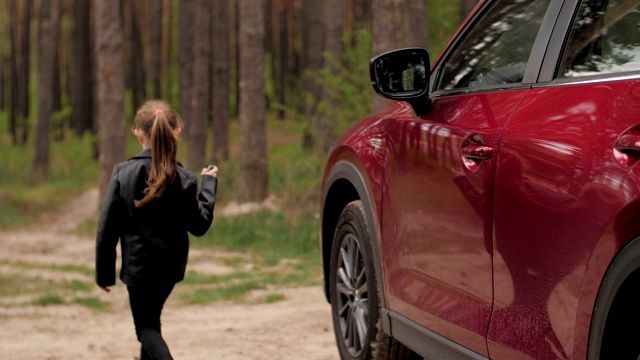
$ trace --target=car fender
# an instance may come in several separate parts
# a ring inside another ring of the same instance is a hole
[[[329,261],[335,226],[342,210],[350,201],[361,200],[365,210],[367,222],[374,231],[371,244],[374,256],[374,265],[377,275],[377,288],[380,295],[380,304],[382,309],[386,309],[386,301],[384,297],[384,291],[382,261],[380,257],[380,243],[381,239],[380,222],[381,181],[384,167],[382,163],[377,161],[385,159],[383,147],[376,148],[363,143],[353,144],[336,146],[333,152],[333,156],[328,160],[323,181],[323,188],[321,200],[322,212],[320,222],[320,245],[322,256],[324,280],[324,291],[328,302],[330,298],[328,285],[329,273]],[[383,328],[387,333],[390,329],[388,317],[382,315]],[[371,161],[372,156],[376,161]]]
[[[588,261],[577,311],[574,353],[578,358],[586,358],[587,352],[592,355],[593,339],[589,339],[590,333],[602,331],[608,310],[616,291],[624,280],[633,270],[640,267],[640,257],[631,257],[625,254],[633,251],[640,252],[640,223],[637,219],[640,215],[640,198],[636,198],[619,211],[615,217],[607,226],[595,246]],[[598,350],[600,345],[598,340],[596,345]]]

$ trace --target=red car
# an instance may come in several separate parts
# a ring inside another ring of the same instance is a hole
[[[433,65],[425,49],[402,49],[375,57],[370,63],[373,88],[382,96],[392,99],[383,110],[362,120],[336,142],[327,161],[322,190],[321,237],[326,296],[331,305],[337,345],[342,359],[392,359],[415,358],[440,359],[640,359],[640,80],[640,0],[488,0],[480,3]]]

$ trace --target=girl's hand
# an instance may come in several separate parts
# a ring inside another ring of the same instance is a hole
[[[110,288],[108,287],[100,287],[101,289],[107,293],[111,292],[110,291]]]
[[[207,168],[203,168],[201,174],[202,175],[207,175],[215,177],[217,176],[218,169],[217,166],[213,165],[211,165]]]

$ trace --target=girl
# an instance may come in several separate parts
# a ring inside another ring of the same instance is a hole
[[[202,170],[199,191],[195,175],[182,167],[176,160],[177,140],[181,130],[181,119],[168,103],[160,100],[151,100],[143,104],[135,115],[133,131],[144,151],[128,160],[115,166],[104,201],[98,225],[96,245],[96,282],[107,294],[115,283],[116,244],[121,239],[122,264],[120,279],[126,284],[137,337],[141,344],[141,359],[173,359],[161,334],[160,317],[163,306],[175,284],[184,278],[189,246],[188,232],[200,237],[208,230],[212,222],[217,184],[217,167],[211,166]]]

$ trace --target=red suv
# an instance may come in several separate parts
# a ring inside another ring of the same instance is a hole
[[[640,350],[640,79],[640,1],[634,0],[488,0],[480,3],[432,66],[425,49],[401,49],[373,58],[370,65],[373,88],[382,96],[393,99],[385,109],[360,121],[337,141],[328,158],[322,187],[321,242],[327,298],[331,305],[337,345],[342,359],[388,359],[415,358],[442,359],[639,359]]]

